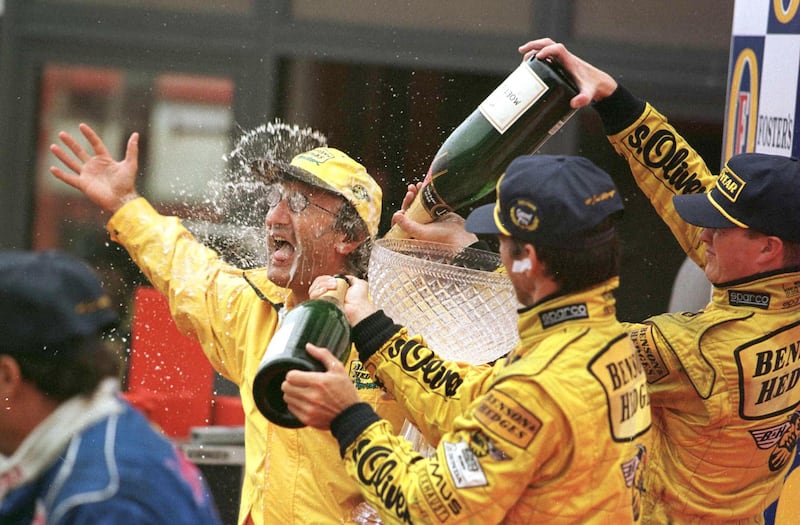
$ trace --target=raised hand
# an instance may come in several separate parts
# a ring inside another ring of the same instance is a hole
[[[88,152],[70,135],[63,131],[59,133],[59,138],[72,154],[69,153],[56,144],[50,145],[50,150],[69,170],[64,170],[52,165],[50,171],[55,177],[85,194],[90,200],[103,209],[112,213],[116,211],[126,203],[138,197],[135,187],[135,179],[138,169],[138,133],[133,133],[128,141],[125,158],[119,162],[113,159],[104,143],[94,130],[86,124],[80,124],[79,129],[91,147],[93,155]]]

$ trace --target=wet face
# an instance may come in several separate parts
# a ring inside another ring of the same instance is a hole
[[[268,277],[276,285],[289,288],[302,299],[307,295],[308,287],[315,277],[324,274],[333,274],[343,271],[346,256],[336,251],[337,244],[343,240],[344,234],[333,229],[338,211],[344,202],[341,197],[309,185],[295,181],[286,181],[273,185],[269,201],[270,206],[265,221],[267,239]]]
[[[706,263],[704,271],[709,281],[715,284],[724,283],[751,276],[765,270],[759,264],[759,256],[763,253],[766,236],[740,228],[705,228],[702,232],[700,239],[706,246]]]

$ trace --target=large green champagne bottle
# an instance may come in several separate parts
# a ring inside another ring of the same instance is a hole
[[[525,61],[500,84],[480,105],[475,111],[455,129],[438,150],[430,166],[422,188],[406,212],[407,216],[421,223],[427,223],[444,214],[472,203],[491,192],[508,164],[517,156],[533,153],[575,113],[569,102],[579,91],[568,73],[555,61],[532,58]],[[395,225],[385,237],[404,237],[403,231]]]
[[[253,395],[257,409],[270,421],[286,428],[298,428],[304,426],[289,410],[283,398],[281,387],[287,373],[291,370],[315,371],[326,372],[325,366],[306,352],[306,342],[326,348],[344,363],[348,359],[351,344],[349,323],[341,309],[348,286],[348,281],[342,276],[337,276],[337,289],[326,292],[319,298],[303,302],[287,313],[267,348],[261,362],[253,384]]]

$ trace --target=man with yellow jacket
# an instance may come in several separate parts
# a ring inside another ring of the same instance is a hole
[[[161,216],[133,187],[138,167],[138,133],[131,134],[124,160],[114,161],[99,136],[85,123],[79,128],[91,147],[91,155],[66,132],[58,135],[72,154],[53,144],[51,151],[68,169],[50,168],[54,176],[79,190],[100,207],[112,214],[107,226],[113,240],[123,245],[152,284],[168,297],[172,314],[180,330],[198,340],[216,370],[238,385],[245,414],[245,467],[239,523],[321,524],[349,522],[354,508],[362,502],[357,485],[347,476],[339,460],[337,442],[327,433],[312,428],[288,429],[271,424],[256,410],[251,385],[265,350],[285,312],[308,298],[308,286],[317,275],[336,273],[364,274],[372,240],[378,232],[382,191],[361,165],[337,149],[322,147],[297,155],[289,162],[254,162],[253,170],[268,182],[264,197],[269,208],[265,219],[268,268],[244,271],[225,264],[214,251],[197,242],[176,217]],[[393,413],[394,403],[383,398],[381,389],[363,372],[355,350],[345,365],[361,399],[395,422],[403,421]]]
[[[514,159],[497,185],[497,202],[477,209],[467,218],[466,229],[474,233],[498,234],[501,259],[521,304],[518,324],[520,343],[494,365],[476,366],[441,360],[420,336],[412,336],[369,302],[366,282],[354,279],[343,304],[361,360],[397,399],[436,450],[433,456],[426,459],[393,433],[390,425],[359,399],[341,364],[326,350],[309,345],[308,350],[326,365],[326,373],[289,371],[283,386],[284,398],[292,412],[306,424],[330,430],[338,440],[346,468],[385,523],[466,523],[631,524],[640,519],[642,482],[645,477],[651,420],[644,370],[622,325],[616,320],[613,293],[618,285],[619,247],[615,220],[623,204],[610,176],[582,157],[534,155]],[[312,297],[337,285],[332,277],[319,277],[312,286]]]
[[[645,521],[652,524],[763,523],[763,510],[777,499],[795,454],[800,431],[800,188],[800,159],[759,153],[742,153],[729,158],[719,175],[714,175],[697,153],[658,111],[626,90],[609,75],[577,57],[560,44],[546,38],[526,43],[519,52],[557,60],[572,73],[581,91],[571,102],[575,108],[592,103],[600,116],[612,146],[628,163],[635,180],[686,252],[704,271],[714,288],[709,304],[700,311],[657,315],[638,325],[630,325],[632,338],[646,371],[653,411],[654,439],[645,493]]]

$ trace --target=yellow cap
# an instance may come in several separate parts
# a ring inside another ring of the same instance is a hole
[[[366,225],[371,236],[377,237],[380,220],[382,201],[382,191],[380,187],[363,166],[338,149],[327,147],[319,147],[296,155],[288,166],[278,163],[269,169],[262,165],[262,169],[265,175],[284,175],[342,196],[352,205]]]

